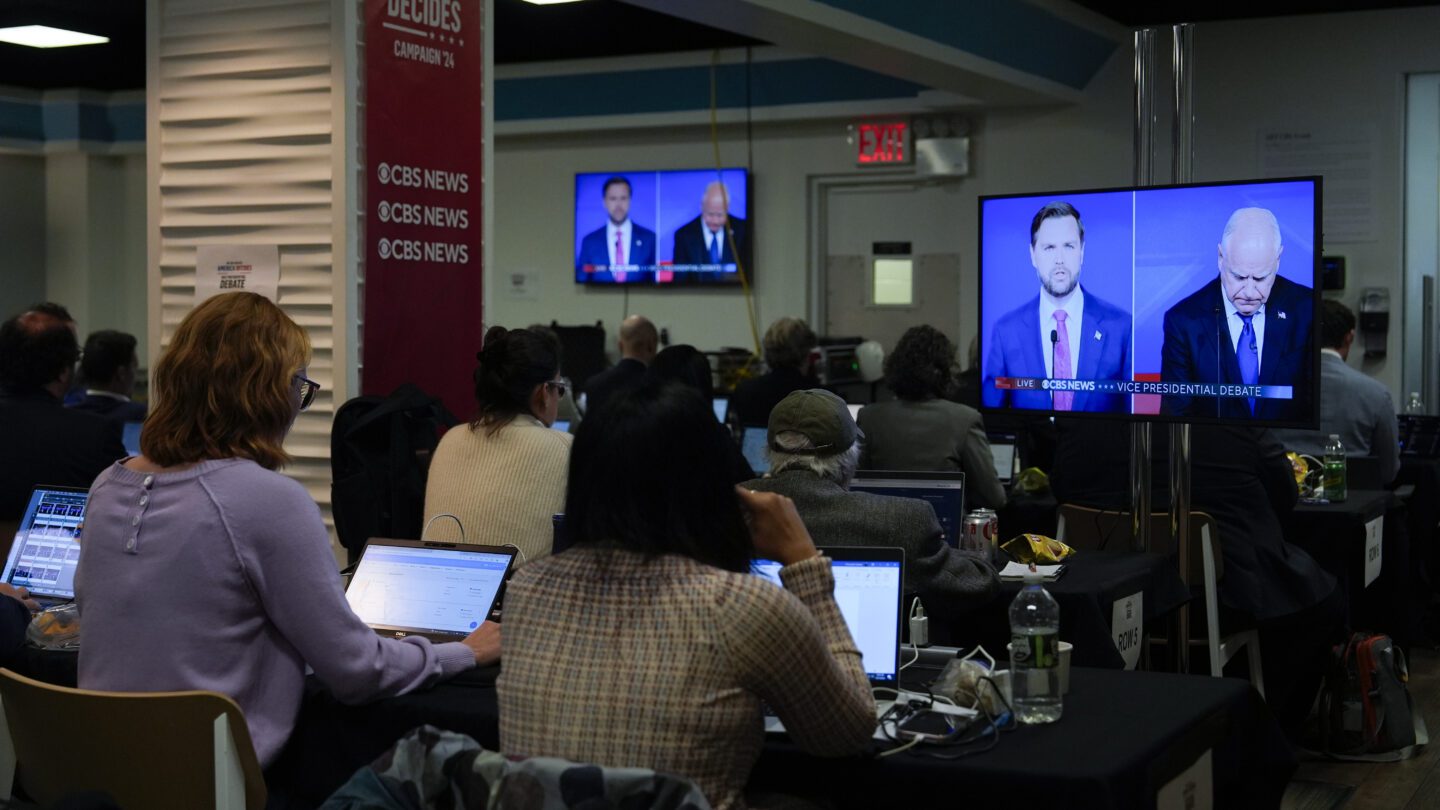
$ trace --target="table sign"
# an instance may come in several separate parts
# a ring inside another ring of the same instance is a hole
[[[225,292],[240,291],[253,292],[278,302],[279,262],[279,250],[277,245],[199,245],[197,249],[196,267],[195,301],[197,305],[211,297]]]
[[[1161,787],[1156,796],[1156,810],[1212,810],[1214,785],[1213,774],[1212,749],[1207,749],[1192,765],[1172,780]]]
[[[1364,574],[1364,586],[1369,587],[1376,579],[1380,573],[1382,566],[1383,515],[1368,521],[1365,525],[1366,540],[1365,545]]]
[[[1144,592],[1141,591],[1115,601],[1112,606],[1112,621],[1111,626],[1114,642],[1124,661],[1125,670],[1133,670],[1137,666],[1142,645],[1143,633],[1143,602]]]

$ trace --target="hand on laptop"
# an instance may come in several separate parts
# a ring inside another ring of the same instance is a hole
[[[475,630],[468,635],[463,641],[474,653],[477,666],[486,666],[499,662],[501,655],[501,632],[499,623],[489,621],[485,621]]]
[[[817,556],[818,552],[792,501],[787,497],[773,493],[758,492],[736,487],[742,510],[745,515],[757,556],[778,561],[783,565],[789,565]]]
[[[27,589],[23,587],[16,587],[8,584],[0,583],[0,593],[15,599],[19,601],[33,612],[38,612],[40,608],[39,604],[31,598]]]

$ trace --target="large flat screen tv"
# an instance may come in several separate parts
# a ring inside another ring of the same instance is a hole
[[[1314,428],[1318,423],[1321,180],[1304,178],[981,197],[980,302],[982,401],[983,409],[1199,423],[1242,422],[1258,425]]]
[[[744,168],[583,173],[576,175],[573,255],[576,283],[602,285],[690,286],[740,284],[742,267],[748,281],[753,281],[749,175]]]

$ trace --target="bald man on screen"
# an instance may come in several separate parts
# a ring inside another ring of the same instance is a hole
[[[674,265],[724,266],[736,264],[737,252],[748,266],[746,221],[729,213],[730,193],[724,182],[714,181],[706,186],[701,202],[701,215],[675,231],[673,257]]]
[[[1265,208],[1249,207],[1235,210],[1225,225],[1218,247],[1218,276],[1165,312],[1161,377],[1163,382],[1218,383],[1224,385],[1290,386],[1291,399],[1166,395],[1162,401],[1162,413],[1228,419],[1303,420],[1311,415],[1310,393],[1315,353],[1313,346],[1313,289],[1278,275],[1284,248],[1279,224],[1273,212]]]

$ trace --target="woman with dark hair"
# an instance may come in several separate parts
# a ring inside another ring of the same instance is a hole
[[[927,324],[908,329],[884,362],[885,381],[898,399],[870,405],[861,410],[857,422],[866,437],[859,466],[863,469],[913,471],[942,471],[957,470],[965,472],[967,505],[999,509],[1006,504],[1005,488],[999,482],[981,414],[974,408],[944,399],[954,383],[956,346],[942,333]]]
[[[657,354],[648,369],[649,376],[663,383],[674,383],[684,385],[698,392],[704,401],[713,405],[714,395],[712,372],[709,361],[704,354],[692,346],[684,344],[668,347]],[[733,482],[738,483],[756,478],[755,472],[735,442],[729,428],[722,424],[720,428],[721,435],[726,436],[730,449],[729,460]]]
[[[875,724],[874,707],[859,653],[836,606],[829,560],[819,554],[787,497],[736,489],[728,475],[726,439],[715,428],[713,412],[693,389],[651,381],[619,396],[582,424],[573,447],[566,515],[573,548],[518,571],[507,593],[505,666],[499,680],[501,750],[511,755],[544,755],[603,765],[647,767],[688,777],[722,810],[745,807],[743,788],[763,742],[762,702],[776,710],[794,741],[815,754],[855,754],[867,745]],[[783,590],[749,572],[752,557],[780,560]]]
[[[553,515],[563,511],[567,466],[572,436],[551,428],[570,383],[559,375],[562,356],[558,339],[551,330],[534,327],[510,331],[498,326],[488,329],[474,374],[477,417],[466,427],[452,429],[443,436],[433,458],[428,477],[425,508],[427,523],[435,520],[425,539],[447,539],[486,545],[515,544],[525,561],[551,553],[553,542]],[[434,517],[452,515],[455,520]]]
[[[433,644],[414,634],[402,641],[381,637],[359,620],[346,601],[327,532],[315,502],[300,484],[275,470],[289,459],[281,444],[299,413],[313,402],[320,386],[306,377],[311,345],[305,331],[271,301],[250,292],[235,292],[209,298],[183,319],[153,371],[153,407],[141,437],[142,455],[113,464],[93,483],[76,579],[77,600],[85,618],[85,645],[79,661],[79,686],[89,689],[131,692],[210,690],[228,695],[241,705],[261,766],[272,764],[289,736],[300,708],[307,664],[342,702],[356,703],[409,691],[499,657],[499,626],[486,622],[462,643]]]

